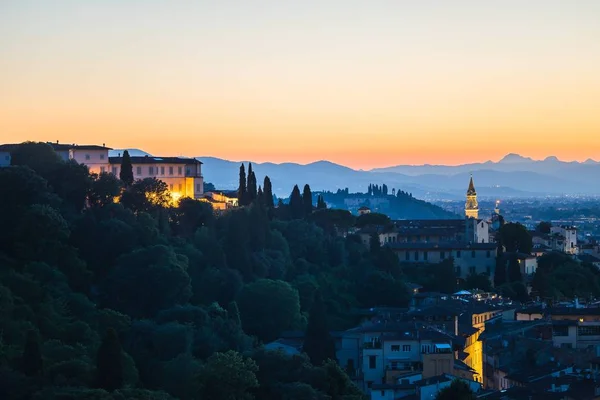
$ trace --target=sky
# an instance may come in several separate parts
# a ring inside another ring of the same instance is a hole
[[[154,155],[214,156],[233,160],[310,162],[323,159],[362,169],[402,164],[456,164],[499,159],[510,151],[539,159],[553,155],[565,160],[600,159],[600,0],[507,0],[503,1],[431,0],[238,0],[163,0],[0,0],[0,144],[30,140],[104,144],[114,148],[140,148]]]

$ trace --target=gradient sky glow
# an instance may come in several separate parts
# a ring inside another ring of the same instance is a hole
[[[235,160],[307,162],[326,159],[360,169],[399,164],[444,163],[452,164],[497,159],[510,151],[540,159],[551,154],[567,160],[600,159],[600,0],[506,0],[501,2],[474,0],[302,0],[198,0],[194,1],[122,0],[0,0],[0,142],[46,140],[70,143],[102,143],[115,148],[136,147],[157,155],[210,155]]]

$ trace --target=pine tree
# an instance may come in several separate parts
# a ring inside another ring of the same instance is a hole
[[[308,355],[313,365],[319,366],[329,359],[335,360],[336,358],[334,341],[328,329],[327,318],[325,307],[321,294],[317,291],[310,311],[303,347],[303,351]]]
[[[306,183],[303,189],[302,200],[304,208],[304,215],[307,216],[311,214],[313,210],[312,197],[312,193],[309,185],[307,184]]]
[[[119,177],[121,181],[126,185],[124,186],[129,186],[133,184],[134,178],[133,173],[133,169],[130,156],[128,150],[125,150],[122,157]]]
[[[274,203],[272,189],[272,185],[269,177],[265,176],[263,184],[263,189],[265,201],[265,205],[270,208],[274,208]]]
[[[256,199],[257,195],[257,184],[256,177],[253,171],[251,162],[250,164],[249,162],[248,170],[247,185],[247,203],[250,204]]]
[[[244,164],[242,163],[239,170],[239,176],[238,199],[238,205],[243,206],[247,205],[247,195],[246,176]]]
[[[299,219],[303,217],[304,213],[304,207],[302,197],[299,190],[298,185],[295,185],[291,194],[289,203],[291,215],[292,219]]]
[[[22,357],[22,371],[27,376],[35,376],[41,373],[43,368],[43,363],[38,336],[35,330],[29,330],[27,333],[26,340]]]
[[[123,368],[122,348],[117,333],[113,328],[108,328],[97,353],[97,386],[108,391],[113,391],[122,387],[124,379]]]

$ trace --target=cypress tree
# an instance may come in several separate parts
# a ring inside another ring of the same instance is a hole
[[[125,150],[122,157],[119,177],[122,182],[127,186],[133,185],[134,178],[133,173],[133,169],[130,156],[128,150]]]
[[[29,330],[26,336],[26,340],[22,357],[22,371],[27,376],[36,376],[42,372],[43,364],[38,335],[35,330]]]
[[[265,176],[263,184],[263,190],[265,202],[265,205],[270,208],[274,208],[274,203],[272,189],[272,185],[269,177]]]
[[[516,254],[512,254],[509,259],[508,268],[508,281],[511,282],[522,282],[522,276],[518,259]]]
[[[336,360],[335,349],[335,343],[328,330],[327,317],[324,303],[321,294],[317,290],[310,312],[303,347],[303,351],[308,355],[312,363],[317,366],[322,364],[328,359]]]
[[[498,287],[502,285],[507,282],[506,275],[506,267],[504,255],[501,253],[499,253],[496,259],[496,264],[494,274],[494,287]]]
[[[299,219],[303,217],[304,213],[304,207],[302,197],[299,190],[298,185],[295,185],[291,194],[289,203],[291,215],[292,219]]]
[[[257,195],[257,184],[256,177],[253,171],[251,162],[250,164],[249,162],[247,181],[247,201],[249,205],[251,203],[256,199]]]
[[[256,198],[257,202],[264,206],[264,194],[262,189],[260,185],[258,187],[257,196]]]
[[[311,214],[313,210],[312,197],[312,193],[309,185],[307,184],[306,183],[303,189],[302,200],[304,208],[304,215],[307,216]]]
[[[326,209],[327,207],[326,203],[324,200],[322,195],[319,195],[317,201],[317,209]]]
[[[244,164],[242,163],[239,170],[239,176],[238,199],[238,205],[243,206],[247,205],[246,201],[247,199],[247,195],[246,176]]]
[[[97,353],[97,386],[108,391],[113,391],[122,387],[124,379],[123,367],[122,350],[120,342],[117,333],[113,328],[108,328]]]

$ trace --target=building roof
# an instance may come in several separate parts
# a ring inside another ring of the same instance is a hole
[[[445,250],[447,251],[452,250],[494,250],[498,247],[496,243],[471,243],[451,242],[429,243],[417,242],[413,243],[405,242],[389,242],[385,244],[390,248],[397,250],[436,250],[440,251]]]
[[[172,157],[166,157],[144,156],[131,156],[130,158],[132,164],[183,164],[187,165],[194,164],[202,164],[202,162],[194,158]],[[122,157],[109,157],[109,164],[122,164]]]
[[[596,315],[600,315],[600,307],[579,308],[571,307],[554,307],[549,310],[550,315],[555,316],[565,315],[574,316]]]
[[[69,144],[65,144],[49,142],[44,142],[52,147],[56,151],[67,151],[72,149],[87,150],[112,150],[112,148],[107,147],[103,145],[87,145]],[[15,144],[0,144],[0,151],[6,151],[10,152],[14,151],[14,150],[23,143],[17,143]]]

